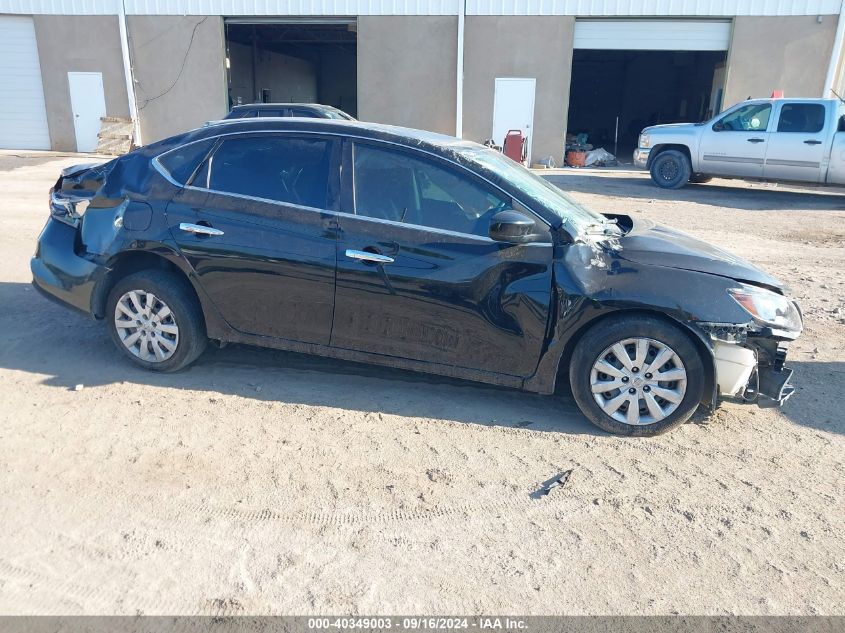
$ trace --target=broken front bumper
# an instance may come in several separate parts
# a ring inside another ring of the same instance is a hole
[[[713,346],[717,391],[719,397],[747,403],[755,403],[764,408],[782,406],[794,392],[794,387],[789,383],[794,370],[784,367],[787,351],[785,346],[772,339],[751,340],[751,344],[747,347],[734,342],[714,340]]]
[[[637,167],[643,169],[647,168],[648,159],[650,154],[650,149],[646,148],[637,148],[633,154],[633,164]]]

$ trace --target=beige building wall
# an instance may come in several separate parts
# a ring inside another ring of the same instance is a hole
[[[536,86],[531,163],[552,155],[558,164],[562,164],[568,113],[575,19],[568,16],[507,17],[489,16],[467,16],[465,28],[465,46],[463,122],[465,138],[479,142],[489,139],[492,133],[495,81],[497,77],[536,78]]]
[[[205,121],[222,118],[228,111],[226,88],[223,18],[219,16],[127,16],[127,23],[132,59],[135,72],[136,99],[143,143],[147,144],[202,125]]]
[[[33,18],[38,48],[51,146],[53,150],[73,152],[77,149],[68,80],[68,72],[98,72],[102,74],[107,116],[129,117],[129,109],[120,40],[118,20],[117,16],[91,16],[35,15]]]
[[[358,116],[360,120],[418,128],[451,135],[455,135],[456,104],[457,16],[361,16],[358,20]]]
[[[725,108],[750,97],[756,98],[769,97],[774,90],[783,90],[786,97],[804,98],[817,98],[823,96],[824,83],[833,46],[838,16],[824,15],[820,24],[815,16],[775,17],[739,17],[735,19],[729,56],[724,103]]]

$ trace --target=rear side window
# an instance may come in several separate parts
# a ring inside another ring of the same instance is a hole
[[[185,185],[198,166],[208,154],[213,144],[214,139],[188,144],[160,155],[158,161],[174,180],[180,184]]]
[[[319,139],[307,139],[277,136],[253,136],[225,140],[215,152],[209,162],[208,188],[220,192],[244,195],[322,209],[327,208],[327,197],[332,145],[330,141]]]
[[[468,175],[404,153],[356,144],[354,150],[354,188],[356,213],[360,215],[487,237],[489,230],[489,220],[496,211],[508,206],[509,201],[471,179]]]
[[[777,132],[818,133],[824,128],[825,116],[825,109],[822,104],[800,103],[787,103],[782,106],[777,128]]]

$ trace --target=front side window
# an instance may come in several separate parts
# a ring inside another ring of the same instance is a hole
[[[580,233],[606,221],[603,216],[580,204],[559,188],[522,165],[510,159],[500,152],[485,147],[471,146],[457,150],[464,159],[472,163],[478,168],[488,170],[526,195],[528,199],[532,199],[553,213]]]
[[[510,200],[456,171],[404,153],[358,144],[354,146],[354,185],[355,211],[359,215],[481,236],[488,236],[490,218],[498,211],[510,206]]]
[[[763,132],[767,129],[772,108],[771,104],[767,103],[760,104],[750,104],[742,107],[728,114],[714,124],[713,129],[716,131],[726,131]]]
[[[780,115],[778,122],[777,132],[798,133],[804,133],[808,134],[820,132],[824,128],[825,118],[825,108],[822,104],[800,103],[787,103],[782,105]]]
[[[266,135],[241,137],[224,140],[206,164],[207,172],[198,174],[198,179],[206,178],[208,188],[218,192],[238,194],[321,209],[326,208],[332,144],[326,140]]]

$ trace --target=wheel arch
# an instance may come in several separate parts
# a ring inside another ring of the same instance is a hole
[[[181,258],[174,253],[170,256],[160,251],[138,250],[131,250],[119,253],[110,259],[107,265],[109,272],[99,281],[92,294],[91,303],[91,311],[98,320],[104,318],[108,296],[115,284],[129,275],[145,270],[161,270],[170,272],[186,281],[205,316],[205,305],[191,277],[190,271],[183,268]]]
[[[648,157],[646,168],[650,170],[654,161],[658,156],[666,151],[673,150],[679,151],[686,156],[690,164],[692,170],[692,157],[690,148],[686,145],[677,143],[668,143],[666,144],[659,144],[653,147]]]
[[[599,315],[595,318],[581,325],[569,338],[565,344],[557,366],[556,382],[560,383],[561,377],[567,377],[569,364],[573,353],[578,344],[588,331],[604,322],[622,317],[645,316],[658,319],[669,325],[676,327],[686,335],[699,353],[704,367],[704,384],[701,403],[709,406],[713,406],[715,390],[715,363],[712,349],[704,333],[686,323],[660,311],[637,308],[621,309]]]

